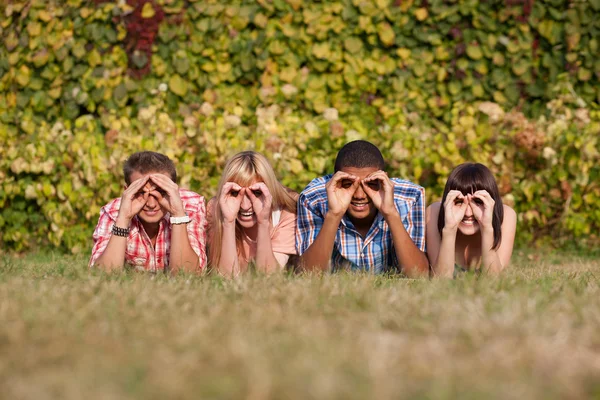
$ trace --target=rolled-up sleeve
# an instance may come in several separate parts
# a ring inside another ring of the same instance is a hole
[[[418,195],[416,197],[409,214],[411,230],[408,233],[418,249],[425,252],[425,203],[424,188],[419,187]]]
[[[298,201],[296,231],[296,249],[299,255],[302,255],[310,246],[315,240],[323,225],[324,217],[316,205],[311,203],[304,193],[300,195]]]
[[[191,220],[187,225],[187,229],[189,242],[193,250],[197,254],[199,261],[199,269],[205,269],[207,261],[206,250],[206,229],[207,219],[205,202],[203,196],[199,196],[193,203],[185,205],[186,212]]]
[[[107,247],[112,234],[112,228],[115,222],[111,217],[110,213],[106,211],[103,206],[100,211],[100,215],[98,223],[93,234],[93,245],[91,257],[89,263],[89,268],[93,267],[98,258],[103,254]]]

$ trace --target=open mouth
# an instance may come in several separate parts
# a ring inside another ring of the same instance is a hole
[[[242,218],[251,218],[254,214],[254,212],[252,211],[240,211],[239,214]]]
[[[358,211],[362,211],[367,209],[369,202],[367,201],[358,201],[354,202],[354,201],[350,203],[354,209]]]
[[[467,218],[469,219],[464,219],[460,222],[464,225],[469,226],[473,226],[477,224],[477,221],[473,218]]]

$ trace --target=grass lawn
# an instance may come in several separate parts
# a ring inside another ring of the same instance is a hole
[[[498,280],[470,275],[451,281],[413,280],[355,274],[315,276],[247,276],[233,282],[213,277],[180,276],[171,278],[129,272],[110,276],[86,270],[87,259],[50,254],[0,258],[0,397],[6,399],[105,399],[128,398],[151,399],[203,398],[286,399],[447,399],[519,399],[600,398],[600,258],[563,253],[516,251],[511,269]]]

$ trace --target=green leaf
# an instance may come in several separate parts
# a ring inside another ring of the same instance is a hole
[[[349,37],[344,40],[344,46],[347,51],[354,54],[359,52],[363,49],[363,44],[361,40],[355,37]]]
[[[483,54],[480,46],[475,44],[469,44],[466,49],[466,53],[469,57],[470,58],[474,60],[480,60],[483,56]]]
[[[170,78],[169,83],[169,87],[172,92],[182,97],[185,96],[188,90],[188,83],[178,75],[176,74]]]

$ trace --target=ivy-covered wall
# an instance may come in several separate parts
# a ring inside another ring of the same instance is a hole
[[[487,163],[496,174],[506,201],[518,209],[522,239],[549,237],[595,241],[600,227],[599,148],[600,58],[598,54],[600,35],[600,1],[521,0],[463,1],[439,0],[372,0],[318,1],[278,0],[232,1],[189,0],[53,1],[32,0],[3,2],[0,6],[0,192],[0,242],[4,248],[21,250],[49,243],[71,251],[86,251],[100,205],[121,193],[120,165],[128,153],[149,148],[167,153],[177,160],[183,185],[212,196],[223,162],[234,152],[252,147],[267,154],[273,161],[283,182],[300,191],[312,178],[331,169],[336,150],[348,140],[364,137],[380,145],[389,162],[390,173],[411,179],[426,187],[429,201],[437,200],[450,169],[466,159]]]

